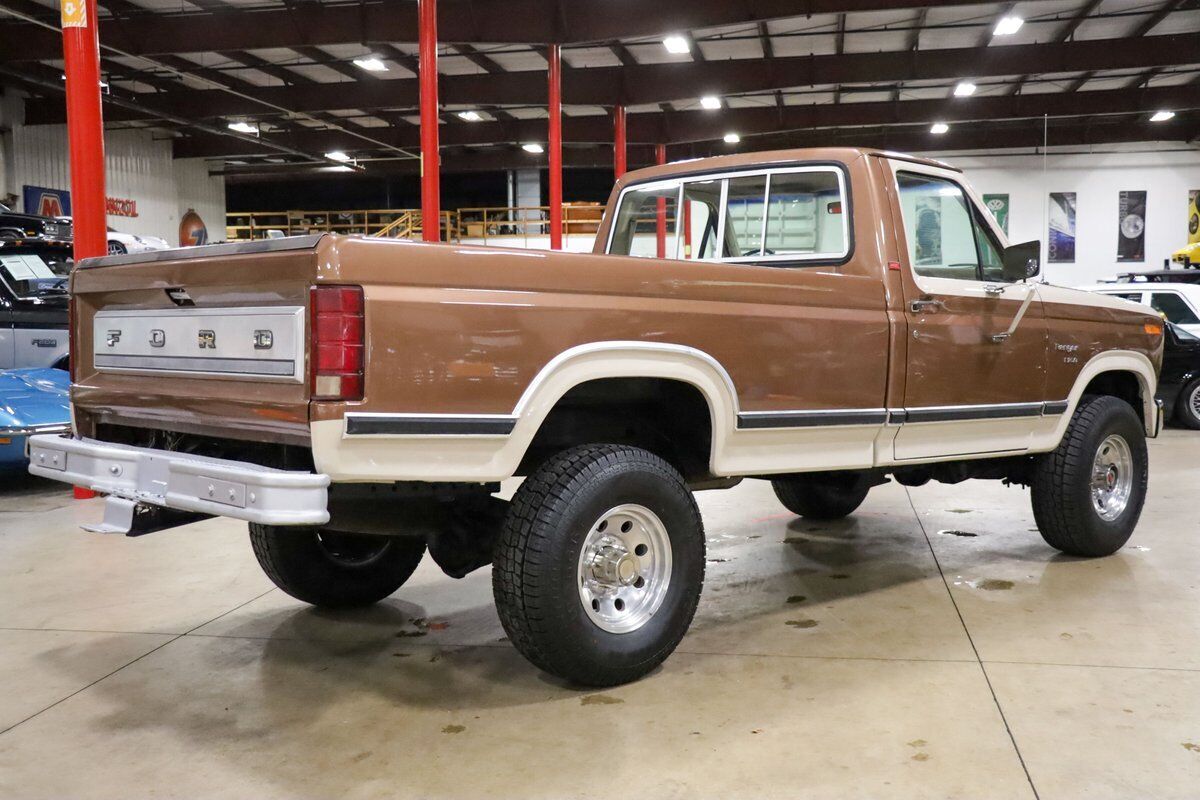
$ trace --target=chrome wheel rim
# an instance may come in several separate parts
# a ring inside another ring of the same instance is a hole
[[[107,247],[107,255],[113,255],[122,254],[123,250],[122,246],[118,244],[110,242]]]
[[[616,634],[630,633],[643,627],[661,607],[669,587],[672,563],[671,543],[665,525],[653,511],[640,505],[626,504],[608,510],[591,526],[581,549],[577,571],[580,600],[590,620],[604,631]]]
[[[1200,383],[1193,390],[1188,401],[1188,405],[1192,414],[1193,418],[1200,420]]]
[[[1106,521],[1114,521],[1126,510],[1132,492],[1133,482],[1133,460],[1130,446],[1123,437],[1113,434],[1103,440],[1097,450],[1092,471],[1091,493],[1094,508],[1099,516]]]

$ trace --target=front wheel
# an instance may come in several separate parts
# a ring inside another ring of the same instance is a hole
[[[389,596],[404,584],[417,568],[426,548],[424,538],[343,533],[308,527],[270,526],[251,523],[249,527],[252,547],[261,567],[276,586],[296,599],[323,608],[351,608],[371,605]]]
[[[1133,408],[1123,400],[1109,396],[1088,396],[1081,401],[1057,450],[1037,458],[1031,492],[1034,515],[1039,530],[1047,543],[1066,554],[1089,557],[1107,556],[1119,550],[1129,539],[1139,519],[1148,486],[1148,456],[1143,425]]]
[[[115,241],[108,241],[107,246],[107,255],[121,255],[127,253],[127,248],[121,242]]]
[[[592,686],[616,685],[642,677],[666,659],[682,639],[696,610],[704,575],[705,544],[703,525],[693,497],[680,474],[663,459],[638,448],[614,445],[592,445],[567,450],[550,459],[525,480],[515,495],[501,533],[493,570],[493,586],[499,617],[514,646],[537,667],[572,682]]]
[[[871,486],[854,473],[830,473],[822,474],[800,475],[776,478],[771,481],[776,496],[789,511],[805,518],[821,521],[841,519],[854,512],[864,501]]]
[[[1176,406],[1176,418],[1181,425],[1194,430],[1200,430],[1200,377],[1185,386],[1181,392]]]

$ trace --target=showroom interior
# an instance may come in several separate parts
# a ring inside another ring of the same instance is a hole
[[[626,789],[659,797],[970,798],[1190,798],[1200,789],[1200,202],[1200,2],[1196,0],[658,0],[0,0],[0,684],[0,797],[595,797]]]

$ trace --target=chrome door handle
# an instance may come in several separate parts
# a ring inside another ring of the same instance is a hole
[[[909,307],[912,313],[917,314],[927,311],[935,311],[944,309],[944,305],[942,301],[931,298],[922,298],[911,302]]]
[[[1005,286],[996,284],[983,284],[982,288],[985,293],[990,296],[1000,296],[1004,294]]]

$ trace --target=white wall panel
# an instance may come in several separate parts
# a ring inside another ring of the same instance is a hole
[[[1036,239],[1042,241],[1044,271],[1050,281],[1063,285],[1085,285],[1116,274],[1162,268],[1164,259],[1187,243],[1188,190],[1200,190],[1200,151],[1114,152],[1049,156],[1044,174],[1042,156],[958,155],[936,156],[964,169],[968,178],[980,193],[1006,193],[1010,195],[1009,240],[1016,243]],[[1075,192],[1077,196],[1076,221],[1076,255],[1074,264],[1045,264],[1047,202],[1049,192]],[[1117,262],[1119,193],[1123,190],[1146,190],[1145,263]]]
[[[174,245],[178,244],[180,218],[191,208],[201,215],[210,233],[210,242],[224,239],[225,193],[223,176],[210,177],[202,160],[173,160],[170,140],[148,131],[122,130],[106,132],[106,196],[137,201],[137,217],[109,215],[108,226],[125,233],[160,236]],[[6,139],[11,150],[9,175],[0,174],[0,194],[9,191],[21,196],[25,185],[70,190],[66,126],[14,126]]]

